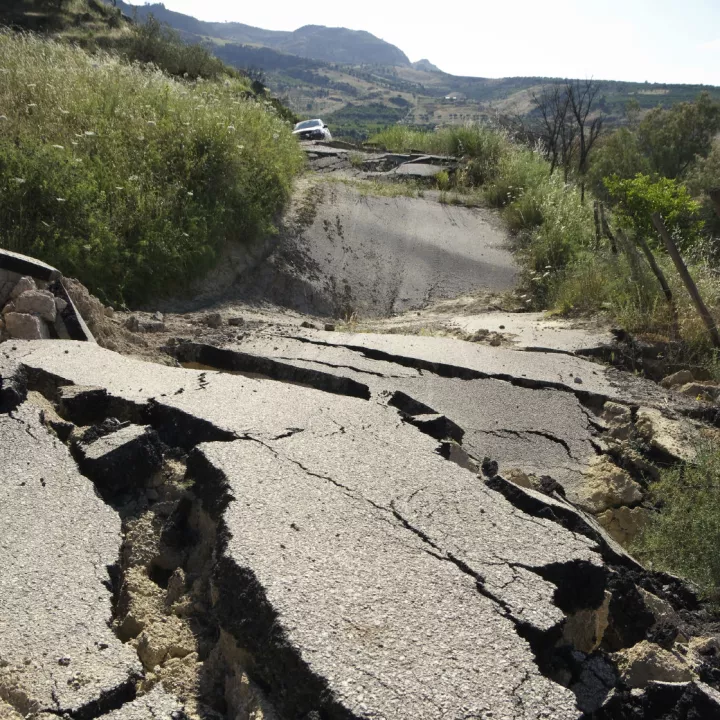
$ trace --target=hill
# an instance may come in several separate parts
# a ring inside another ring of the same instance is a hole
[[[221,23],[205,22],[167,9],[162,3],[134,6],[119,0],[117,4],[126,14],[143,19],[152,14],[160,21],[168,24],[182,32],[201,38],[211,39],[238,44],[260,45],[305,58],[311,58],[333,63],[390,65],[409,66],[410,62],[407,56],[397,47],[380,39],[368,32],[314,25],[307,25],[292,32],[270,31],[235,22]]]

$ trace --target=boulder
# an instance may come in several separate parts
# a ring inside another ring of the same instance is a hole
[[[16,312],[13,311],[5,315],[5,321],[6,329],[11,338],[26,340],[49,339],[50,336],[48,328],[42,319],[36,315]]]
[[[693,672],[687,663],[679,656],[662,648],[655,644],[644,640],[633,647],[619,651],[614,655],[622,680],[631,688],[646,688],[650,682],[655,681],[676,683],[689,681],[693,679]]]
[[[667,389],[677,386],[686,384],[693,381],[695,378],[690,370],[685,369],[674,373],[662,379],[660,384]]]
[[[19,313],[26,313],[35,314],[39,316],[44,320],[51,323],[55,321],[56,317],[56,308],[55,299],[51,292],[41,290],[27,290],[15,298],[15,310]]]
[[[10,294],[11,300],[16,298],[23,293],[27,291],[30,291],[38,289],[32,277],[24,276],[17,283],[13,289]]]
[[[634,508],[622,507],[617,508],[611,508],[599,514],[597,517],[600,524],[617,542],[626,547],[632,542],[647,524],[649,510],[639,507]]]
[[[228,319],[228,324],[231,326],[235,326],[235,327],[244,325],[245,321],[243,317],[232,317]]]
[[[640,408],[637,414],[635,428],[639,435],[654,449],[674,460],[687,461],[693,461],[696,456],[696,448],[702,438],[697,424],[687,419],[672,419],[665,416],[658,409]]]
[[[578,495],[577,504],[583,509],[594,514],[601,513],[611,508],[636,504],[642,500],[643,493],[640,485],[632,479],[626,471],[614,464],[608,456],[602,455],[593,459],[588,469],[583,472],[583,483],[578,489]]]
[[[715,385],[695,382],[690,382],[679,387],[679,392],[685,395],[702,401],[711,402],[715,402],[717,399],[720,392],[720,388]]]
[[[576,650],[589,654],[595,651],[600,645],[609,623],[609,607],[612,594],[605,590],[605,595],[602,605],[596,609],[582,609],[568,616],[563,628],[563,639],[572,645]]]

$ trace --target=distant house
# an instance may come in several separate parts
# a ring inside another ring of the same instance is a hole
[[[444,99],[445,102],[456,102],[465,100],[466,96],[462,93],[452,93],[445,96]]]

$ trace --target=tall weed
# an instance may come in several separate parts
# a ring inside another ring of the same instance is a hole
[[[269,105],[247,99],[247,83],[243,80],[180,82],[146,66],[127,64],[108,54],[87,55],[82,49],[33,36],[0,31],[0,136],[0,246],[39,257],[81,280],[106,301],[136,303],[158,294],[178,290],[213,265],[225,241],[245,242],[271,229],[272,218],[288,198],[293,176],[302,166],[302,155],[288,128]]]

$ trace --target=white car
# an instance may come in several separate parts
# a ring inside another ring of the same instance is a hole
[[[328,127],[319,119],[313,119],[300,122],[295,125],[293,130],[293,134],[298,136],[300,140],[316,140],[331,141],[332,137]]]

